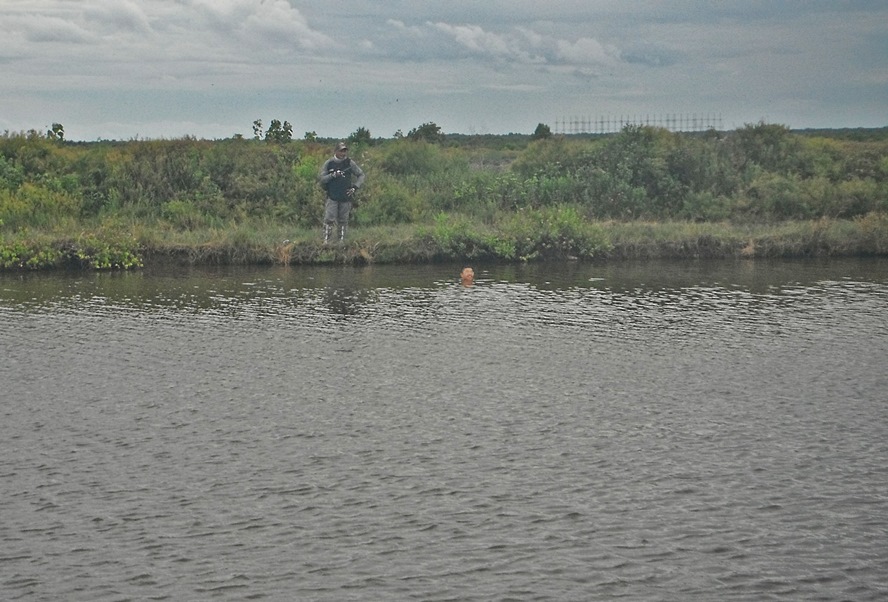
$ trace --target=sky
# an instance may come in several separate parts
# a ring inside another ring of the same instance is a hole
[[[211,139],[253,135],[254,120],[290,122],[296,139],[311,131],[324,138],[345,137],[363,127],[374,137],[386,138],[434,122],[445,133],[482,134],[532,133],[540,122],[560,133],[570,121],[659,121],[672,114],[730,129],[761,121],[800,128],[882,127],[888,125],[888,1],[877,0],[343,0],[0,0],[0,131],[45,130],[60,122],[68,140],[120,140],[192,137]]]

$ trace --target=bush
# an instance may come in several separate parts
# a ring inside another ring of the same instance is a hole
[[[384,173],[380,173],[363,189],[358,193],[356,206],[354,212],[355,223],[363,226],[398,223],[407,223],[415,221],[422,214],[422,203],[418,195],[410,191],[402,182]]]
[[[91,234],[86,234],[79,237],[74,243],[73,254],[82,266],[97,270],[128,269],[142,267],[142,261],[138,254],[134,243],[131,245],[116,238],[113,243]]]
[[[519,176],[513,173],[503,173],[478,171],[470,174],[455,184],[449,197],[449,202],[440,203],[434,207],[441,211],[454,210],[471,214],[486,220],[490,219],[497,210],[521,207],[527,204],[527,191],[523,181]]]
[[[0,223],[8,229],[13,230],[27,226],[40,227],[55,227],[69,222],[79,217],[81,209],[80,199],[63,191],[52,191],[43,186],[25,182],[21,187],[14,191],[0,189]]]
[[[801,143],[798,137],[794,136],[786,126],[760,122],[756,124],[748,124],[737,130],[730,139],[736,149],[738,165],[741,169],[750,163],[755,164],[770,172],[785,174],[792,172],[798,172]]]
[[[502,224],[502,228],[507,237],[516,241],[516,254],[522,259],[578,257],[591,258],[606,248],[609,244],[605,232],[597,225],[588,223],[576,207],[563,205],[533,210],[519,211],[509,215]]]
[[[40,242],[30,241],[16,241],[7,243],[0,241],[0,270],[22,269],[33,270],[56,267],[62,262],[63,256],[60,251]]]
[[[534,141],[521,153],[511,166],[512,171],[525,179],[540,175],[559,176],[573,176],[580,169],[589,165],[598,146],[597,142],[590,143],[568,140],[563,137],[553,137]]]
[[[796,219],[807,219],[813,216],[813,212],[802,192],[799,179],[794,176],[781,175],[769,172],[765,172],[753,181],[745,191],[746,202],[740,205],[740,209],[746,215],[759,218]]]
[[[695,221],[721,221],[729,218],[731,214],[731,203],[730,199],[724,196],[717,196],[707,190],[700,192],[689,192],[684,198],[681,210],[677,214],[679,218]]]
[[[440,160],[441,154],[441,148],[425,141],[404,139],[395,142],[386,148],[379,164],[380,168],[390,175],[402,176],[422,174],[427,175],[441,170]]]
[[[5,157],[0,154],[0,190],[6,190],[15,191],[25,181],[24,174],[21,168],[12,163]]]
[[[870,179],[854,179],[838,183],[838,204],[834,216],[840,218],[852,218],[876,212],[888,212],[888,185],[884,182],[880,182]]]
[[[591,167],[580,172],[579,178],[583,183],[583,189],[581,193],[581,200],[586,207],[587,215],[594,218],[633,219],[643,216],[648,206],[647,194],[644,188],[633,185],[624,174],[616,174],[598,167]]]

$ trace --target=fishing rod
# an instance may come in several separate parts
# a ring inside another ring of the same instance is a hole
[[[348,165],[350,166],[344,170],[332,169],[328,170],[328,175],[330,175],[334,178],[342,177],[352,170],[352,165]]]

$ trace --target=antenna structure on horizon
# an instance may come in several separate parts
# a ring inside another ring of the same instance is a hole
[[[721,114],[707,113],[682,113],[648,114],[641,115],[604,115],[593,118],[586,116],[563,117],[555,121],[554,132],[558,134],[600,134],[617,133],[628,125],[660,127],[674,132],[696,132],[714,129],[719,131],[723,129],[723,120]]]

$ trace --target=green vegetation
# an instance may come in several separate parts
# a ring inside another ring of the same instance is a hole
[[[314,178],[333,144],[308,131],[304,140],[293,140],[291,123],[272,120],[267,131],[257,119],[253,138],[108,141],[81,143],[66,141],[61,123],[46,132],[6,133],[0,137],[0,269],[35,269],[70,266],[92,269],[129,269],[151,262],[290,263],[581,259],[631,257],[739,257],[884,254],[888,251],[888,129],[794,132],[781,125],[755,123],[730,132],[676,133],[650,127],[628,126],[617,135],[556,137],[541,123],[533,135],[483,136],[444,135],[435,123],[426,123],[392,139],[373,139],[364,127],[350,136],[352,155],[368,172],[347,244],[325,247],[319,242],[323,195]]]

